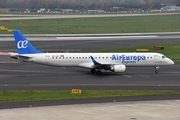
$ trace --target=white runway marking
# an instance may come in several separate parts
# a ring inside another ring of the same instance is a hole
[[[148,78],[150,76],[139,74],[137,75]]]
[[[112,39],[120,39],[124,38],[122,39],[129,38],[133,39],[142,38],[155,38],[159,37],[155,35],[153,36],[111,36],[105,37],[107,36],[97,37],[56,37],[56,39],[63,40],[85,40],[83,39],[90,40],[97,40]]]

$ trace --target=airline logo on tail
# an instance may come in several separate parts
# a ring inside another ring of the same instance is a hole
[[[17,48],[21,49],[22,47],[23,49],[28,47],[28,41],[26,40],[22,41],[21,39],[17,44]]]
[[[13,30],[13,32],[16,44],[18,50],[18,54],[35,54],[44,53],[40,51],[33,47],[33,46],[26,38],[19,30]]]

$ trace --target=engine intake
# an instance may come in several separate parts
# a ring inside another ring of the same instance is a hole
[[[113,65],[115,66],[111,67],[111,70],[114,72],[125,72],[126,68],[126,66],[124,65]]]

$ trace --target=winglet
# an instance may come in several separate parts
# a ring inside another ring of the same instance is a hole
[[[98,63],[91,55],[90,57],[92,60],[94,64],[95,65],[99,65],[101,63]]]
[[[19,30],[13,30],[13,32],[16,44],[17,49],[19,54],[31,54],[44,53],[34,48],[33,46],[26,38]]]
[[[66,49],[65,53],[69,53],[68,49],[67,51]]]

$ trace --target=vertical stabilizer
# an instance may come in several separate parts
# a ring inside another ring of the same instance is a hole
[[[44,53],[34,48],[33,46],[26,38],[19,30],[13,30],[14,37],[16,44],[17,49],[19,54],[31,54]]]

